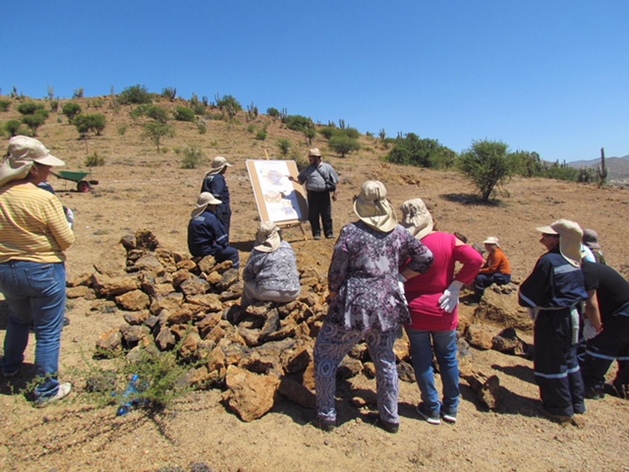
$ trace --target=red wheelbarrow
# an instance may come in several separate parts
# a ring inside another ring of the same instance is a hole
[[[85,179],[91,174],[88,172],[62,171],[56,172],[50,172],[55,176],[60,179],[69,181],[76,182],[76,187],[78,192],[85,193],[90,192],[92,185],[97,185],[99,181],[95,180],[89,180]]]

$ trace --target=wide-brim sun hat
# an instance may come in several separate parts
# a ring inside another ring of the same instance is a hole
[[[565,259],[571,264],[576,267],[580,266],[583,254],[581,248],[582,243],[583,231],[579,225],[573,221],[565,219],[560,219],[547,226],[537,227],[536,230],[544,234],[558,235],[560,252]]]
[[[218,156],[213,159],[210,170],[205,175],[212,175],[220,173],[225,167],[230,167],[233,165],[228,162],[226,158],[222,156]]]
[[[317,148],[313,148],[309,149],[309,156],[317,157],[321,157],[322,156],[320,150]]]
[[[434,228],[434,222],[430,213],[422,199],[417,198],[415,199],[407,200],[402,205],[402,224],[416,239],[420,240],[432,232]]]
[[[483,242],[483,244],[497,245],[495,246],[500,247],[499,240],[498,238],[493,236],[489,236]]]
[[[191,213],[191,218],[195,218],[201,215],[206,209],[208,205],[221,205],[222,201],[214,197],[211,193],[207,192],[202,192],[199,196],[195,207]]]
[[[32,166],[36,163],[48,166],[60,166],[65,165],[65,162],[51,154],[47,148],[39,141],[33,138],[26,136],[19,135],[11,138],[8,145],[7,152],[7,157],[0,167],[0,187],[12,181],[24,179],[28,174]]]
[[[394,208],[386,198],[387,191],[384,185],[378,181],[366,181],[361,188],[360,194],[355,198],[353,206],[355,213],[359,219],[371,227],[382,232],[391,232],[397,225],[397,218]]]
[[[259,251],[268,253],[276,251],[280,247],[281,239],[279,232],[279,228],[273,221],[266,221],[261,224],[257,233],[254,248]]]

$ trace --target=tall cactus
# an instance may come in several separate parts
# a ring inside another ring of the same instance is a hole
[[[604,148],[601,148],[601,165],[597,168],[597,172],[599,179],[599,185],[605,185],[607,176],[607,170],[605,162],[605,157]]]

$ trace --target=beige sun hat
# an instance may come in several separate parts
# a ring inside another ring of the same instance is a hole
[[[253,248],[259,251],[268,253],[276,251],[280,247],[281,241],[279,232],[279,228],[272,220],[261,223],[256,236],[256,244]]]
[[[319,149],[315,147],[316,148],[313,148],[309,149],[309,156],[317,157],[321,157],[321,153]]]
[[[432,232],[434,228],[434,223],[430,213],[422,199],[418,198],[405,201],[402,205],[402,224],[416,239],[420,240]]]
[[[219,205],[223,202],[214,197],[211,193],[207,192],[202,192],[199,196],[195,207],[191,213],[191,218],[195,218],[201,215],[206,209],[208,205]]]
[[[498,247],[500,247],[499,240],[498,238],[493,236],[489,236],[483,242],[483,244],[488,244],[495,245]]]
[[[397,219],[395,211],[392,205],[386,199],[387,192],[385,187],[380,181],[367,181],[362,185],[360,193],[354,200],[354,212],[364,223],[377,230],[383,232],[391,232],[397,225]]]
[[[27,136],[20,135],[10,138],[7,150],[7,158],[0,167],[0,186],[15,180],[25,179],[34,163],[50,166],[60,166],[65,165],[65,162],[51,154],[47,148],[39,141]]]
[[[559,235],[559,242],[560,252],[565,259],[571,264],[576,267],[580,266],[583,254],[581,248],[583,231],[579,225],[573,221],[564,219],[560,219],[547,226],[537,227],[536,230],[545,234]]]
[[[212,175],[220,173],[225,167],[231,167],[233,164],[228,163],[227,159],[222,156],[218,156],[213,159],[211,166],[211,169],[205,175]]]

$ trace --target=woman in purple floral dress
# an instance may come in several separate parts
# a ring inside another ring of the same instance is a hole
[[[394,209],[386,199],[386,187],[379,181],[367,181],[363,185],[359,196],[355,199],[354,210],[360,221],[346,225],[341,231],[335,247],[329,271],[329,312],[317,338],[314,351],[317,413],[317,424],[322,430],[331,431],[336,425],[335,393],[336,389],[336,371],[343,358],[355,344],[364,339],[367,343],[371,358],[377,369],[377,401],[379,412],[379,425],[388,432],[395,433],[399,428],[398,404],[399,390],[398,378],[393,344],[401,334],[401,327],[411,319],[399,281],[399,268],[409,260],[409,270],[404,271],[406,275],[424,273],[429,269],[433,259],[432,253],[419,241],[398,224]]]

